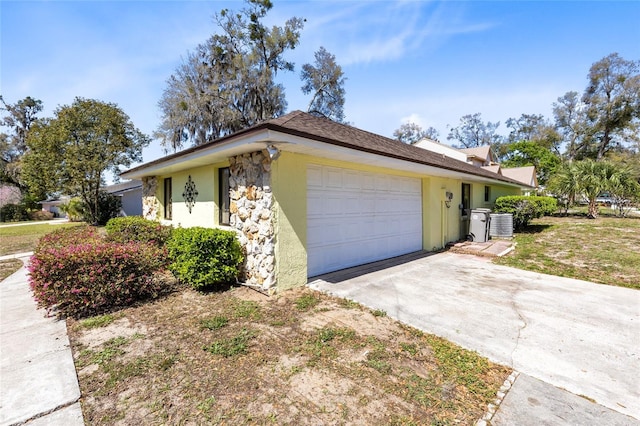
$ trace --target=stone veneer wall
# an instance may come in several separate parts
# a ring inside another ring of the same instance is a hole
[[[245,249],[246,254],[245,269],[245,283],[270,293],[274,291],[276,286],[274,249],[275,241],[273,218],[273,196],[271,190],[271,161],[267,151],[259,151],[229,158],[230,170],[230,225],[238,231],[240,242]]]
[[[144,218],[151,220],[157,220],[159,217],[159,203],[156,192],[157,190],[157,177],[153,176],[142,178],[142,214]]]

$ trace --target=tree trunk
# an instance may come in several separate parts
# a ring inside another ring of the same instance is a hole
[[[589,201],[587,217],[591,219],[596,219],[598,216],[599,210],[595,199],[590,199]]]

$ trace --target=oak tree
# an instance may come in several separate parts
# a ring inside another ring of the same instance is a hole
[[[49,194],[58,193],[81,197],[88,210],[88,216],[92,222],[98,222],[99,216],[100,187],[104,184],[105,174],[110,171],[118,175],[121,166],[127,166],[142,160],[142,148],[149,143],[149,138],[137,129],[129,118],[117,105],[90,99],[76,98],[71,105],[58,107],[53,118],[38,121],[31,129],[26,141],[28,150],[23,159],[23,178],[32,191],[41,191]]]
[[[287,20],[284,26],[267,27],[264,21],[268,12],[273,6],[271,0],[245,0],[246,8],[238,12],[224,9],[214,16],[219,32],[197,47],[169,79],[159,104],[162,114],[162,122],[154,136],[158,137],[167,152],[179,150],[187,141],[196,146],[283,114],[286,108],[284,87],[275,80],[279,72],[294,70],[294,64],[284,59],[284,53],[298,46],[303,20],[295,17]]]

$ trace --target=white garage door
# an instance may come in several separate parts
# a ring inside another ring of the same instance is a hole
[[[310,164],[307,169],[307,231],[308,277],[408,253],[422,249],[422,218],[421,183],[419,179]]]

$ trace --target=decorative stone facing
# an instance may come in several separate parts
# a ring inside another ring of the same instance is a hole
[[[151,220],[157,220],[159,216],[159,203],[156,196],[157,186],[157,177],[153,176],[142,178],[142,214],[144,218]]]
[[[275,239],[273,221],[273,198],[270,185],[271,179],[271,161],[267,151],[259,151],[229,158],[230,168],[229,184],[230,188],[230,226],[238,231],[240,242],[245,249],[246,254],[245,267],[245,283],[270,293],[274,290],[276,284],[274,247]]]

